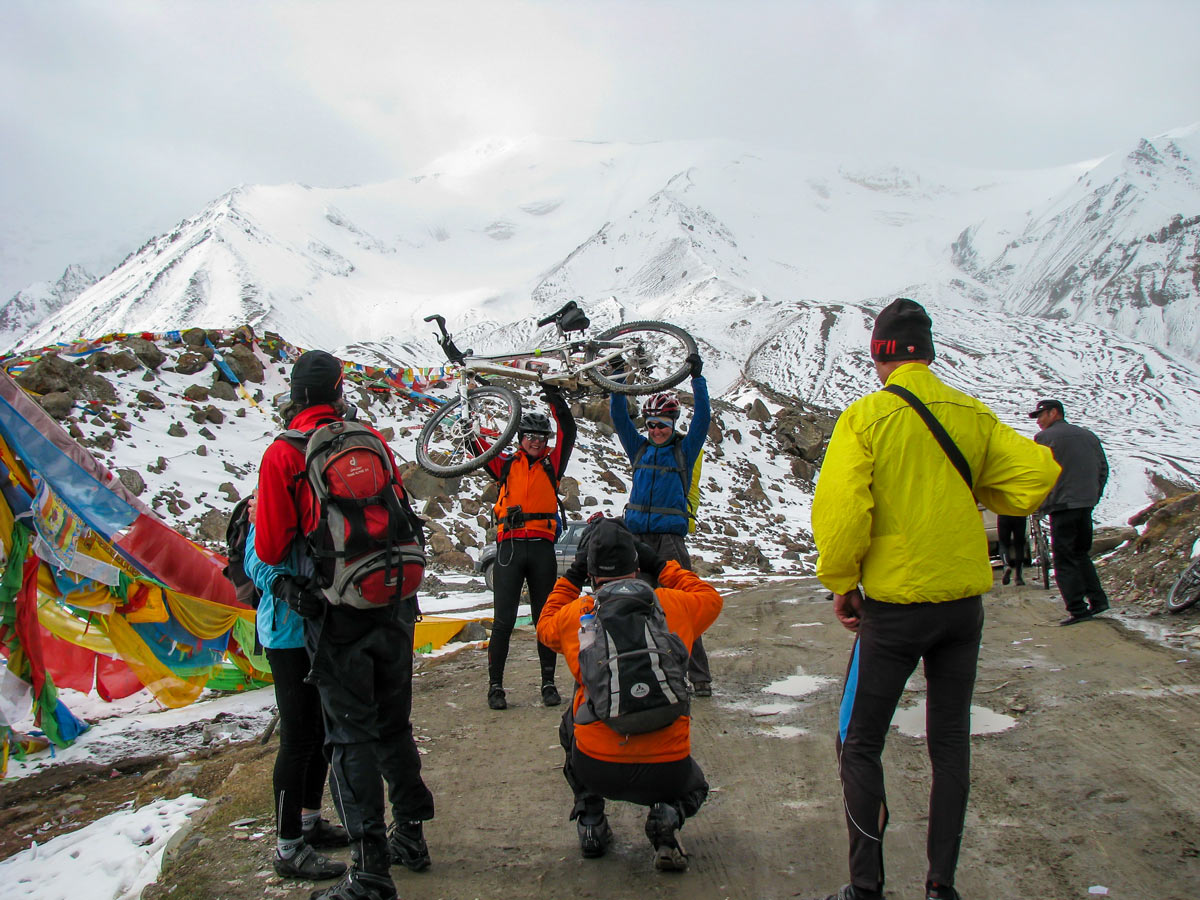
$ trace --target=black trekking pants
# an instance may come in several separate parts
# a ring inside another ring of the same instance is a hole
[[[328,766],[323,749],[325,733],[318,690],[304,681],[310,670],[310,658],[307,650],[302,647],[284,649],[264,648],[272,673],[278,714],[279,747],[274,764],[273,781],[277,834],[280,839],[290,840],[302,837],[302,809],[320,810]]]
[[[1023,516],[1017,516],[997,515],[997,537],[1002,557],[1006,566],[1015,568],[1017,575],[1021,574],[1027,555],[1027,534],[1028,518]]]
[[[684,536],[670,533],[639,533],[634,536],[646,543],[665,561],[671,560],[679,563],[681,567],[690,571],[692,567]],[[690,651],[687,674],[691,684],[712,682],[708,658],[701,636],[697,635]],[[649,573],[642,573],[642,577],[654,587],[658,586],[657,578]]]
[[[961,842],[969,790],[970,749],[969,745],[970,711],[984,617],[981,597],[974,596],[948,602],[901,604],[864,600],[861,621],[849,664],[840,709],[837,751],[848,831],[851,883],[865,892],[882,891],[884,880],[882,841],[888,818],[881,757],[887,732],[907,680],[920,660],[925,661],[927,746],[932,768],[927,844],[928,869],[927,880],[953,886]]]
[[[1053,556],[1055,577],[1067,611],[1072,615],[1084,615],[1093,607],[1107,607],[1108,600],[1090,556],[1093,534],[1092,509],[1086,508],[1052,512],[1050,516],[1051,547]]]
[[[517,538],[499,542],[493,569],[494,615],[488,650],[489,684],[502,685],[512,632],[514,628],[523,585],[528,584],[532,619],[535,626],[558,574],[553,542],[540,538]],[[542,684],[554,681],[557,654],[538,640],[537,645]]]
[[[305,636],[314,646],[311,680],[319,690],[326,729],[326,746],[331,765],[331,792],[350,839],[354,862],[364,872],[386,875],[390,866],[384,811],[384,781],[395,822],[422,821],[434,818],[433,797],[421,778],[421,764],[411,727],[413,639],[416,605],[410,600],[378,610],[360,610],[339,606],[328,606],[323,619],[309,620]]]
[[[694,816],[707,798],[709,786],[700,767],[690,755],[680,760],[657,763],[620,763],[595,759],[579,751],[574,742],[574,725],[572,709],[568,707],[560,721],[559,738],[566,755],[563,770],[564,776],[574,795],[574,803],[570,820],[582,816],[587,823],[594,825],[604,813],[606,799],[648,806],[661,802],[671,804],[680,814],[681,820]]]

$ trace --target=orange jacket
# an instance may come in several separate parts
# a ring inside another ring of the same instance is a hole
[[[632,763],[670,762],[685,758],[690,754],[690,716],[680,716],[674,723],[653,733],[622,736],[601,721],[575,726],[575,741],[580,751],[592,758],[611,762]],[[722,598],[713,587],[674,561],[669,561],[659,575],[660,586],[656,593],[665,614],[668,627],[689,647],[716,619],[722,608]],[[586,698],[580,682],[578,633],[580,616],[595,609],[592,596],[580,597],[580,590],[566,578],[559,578],[547,600],[537,624],[538,640],[563,656],[577,684],[573,705],[576,712]]]
[[[558,498],[555,484],[546,468],[554,463],[533,460],[521,449],[508,464],[508,473],[501,487],[494,509],[498,525],[497,540],[503,540],[514,537],[543,538],[554,541],[557,535]],[[524,519],[514,525],[508,518],[508,509],[518,506],[522,509]]]

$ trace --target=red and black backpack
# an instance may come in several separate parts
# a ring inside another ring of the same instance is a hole
[[[305,471],[296,477],[306,480],[313,493],[318,523],[305,537],[308,551],[314,563],[317,580],[330,603],[371,610],[415,596],[423,577],[425,565],[423,522],[412,510],[402,483],[394,473],[390,454],[383,440],[371,428],[354,421],[333,421],[307,433],[291,430],[280,436],[305,454]]]

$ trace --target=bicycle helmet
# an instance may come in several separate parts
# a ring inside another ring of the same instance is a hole
[[[527,411],[522,413],[518,429],[518,438],[522,437],[527,434],[543,434],[548,435],[552,433],[551,423],[548,416],[539,412]]]
[[[670,392],[665,392],[649,396],[642,404],[641,413],[643,418],[659,417],[677,420],[680,414],[680,408],[678,400],[675,394]]]

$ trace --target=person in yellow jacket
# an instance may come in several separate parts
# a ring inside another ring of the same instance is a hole
[[[1001,423],[985,404],[943,383],[929,368],[935,357],[931,319],[918,303],[901,297],[876,317],[870,349],[883,389],[854,401],[840,416],[830,440],[813,500],[812,527],[819,554],[816,576],[833,593],[835,617],[856,636],[846,676],[839,716],[837,751],[850,844],[851,882],[827,900],[874,900],[883,896],[882,838],[888,819],[881,756],[889,724],[908,678],[923,658],[927,685],[927,739],[933,772],[928,829],[927,900],[959,900],[954,884],[969,787],[969,716],[984,617],[981,595],[994,583],[987,543],[976,500],[1000,514],[1024,516],[1034,511],[1054,485],[1060,468],[1046,449]]]

